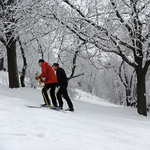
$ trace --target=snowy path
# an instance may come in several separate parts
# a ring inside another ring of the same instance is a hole
[[[0,150],[150,150],[150,113],[148,117],[139,116],[134,108],[118,107],[113,107],[92,104],[83,102],[81,97],[81,101],[74,100],[75,112],[71,112],[65,113],[59,112],[45,108],[36,109],[32,108],[28,108],[23,104],[37,105],[43,103],[42,99],[41,94],[38,90],[27,88],[14,89],[10,89],[5,85],[0,84]]]

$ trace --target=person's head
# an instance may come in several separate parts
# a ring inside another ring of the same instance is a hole
[[[39,62],[39,66],[41,66],[42,63],[45,62],[43,59],[39,59],[38,64]]]
[[[57,63],[53,63],[53,66],[52,66],[55,72],[59,67],[59,64]]]

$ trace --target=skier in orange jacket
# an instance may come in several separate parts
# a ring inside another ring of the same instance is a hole
[[[47,104],[48,103],[49,106],[50,104],[50,100],[48,96],[47,92],[50,88],[50,94],[54,107],[57,107],[57,104],[55,94],[55,89],[57,85],[58,81],[57,82],[57,78],[51,66],[46,62],[42,59],[41,58],[38,62],[40,67],[41,67],[42,73],[38,76],[35,77],[36,81],[37,80],[41,79],[45,77],[44,84],[45,84],[43,90],[42,88],[42,93],[45,103],[46,104],[42,104],[42,106],[46,106]],[[46,101],[45,99],[46,97]],[[45,102],[47,101],[47,103]]]

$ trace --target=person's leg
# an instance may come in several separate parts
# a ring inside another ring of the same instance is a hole
[[[52,83],[51,86],[50,93],[53,105],[56,107],[57,107],[57,104],[55,95],[55,91],[56,85],[58,83]]]
[[[69,107],[70,108],[72,109],[73,107],[73,105],[69,97],[67,90],[67,84],[68,86],[67,82],[66,84],[61,86],[60,88],[64,98],[66,100]]]
[[[57,98],[59,103],[59,107],[63,107],[62,95],[61,97],[62,93],[60,87],[57,93]]]
[[[48,96],[47,91],[50,87],[49,88],[49,84],[46,84],[42,90],[42,93],[45,104],[46,104],[50,105],[50,101]],[[46,101],[47,101],[47,102],[46,103]]]

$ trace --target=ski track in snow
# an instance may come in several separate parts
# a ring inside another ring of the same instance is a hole
[[[8,88],[8,85],[0,84],[0,150],[150,150],[150,115],[148,112],[148,117],[141,116],[136,113],[136,109],[128,107],[122,107],[116,106],[103,101],[99,102],[95,100],[99,98],[94,97],[95,102],[86,103],[85,100],[90,101],[91,97],[88,100],[89,94],[82,93],[80,90],[81,95],[80,100],[77,99],[73,101],[75,109],[75,112],[70,112],[64,113],[46,108],[27,108],[25,104],[38,106],[39,104],[43,103],[43,99],[39,90],[27,88],[11,89]],[[67,108],[67,105],[64,99],[64,108]],[[94,103],[99,103],[97,105]]]

